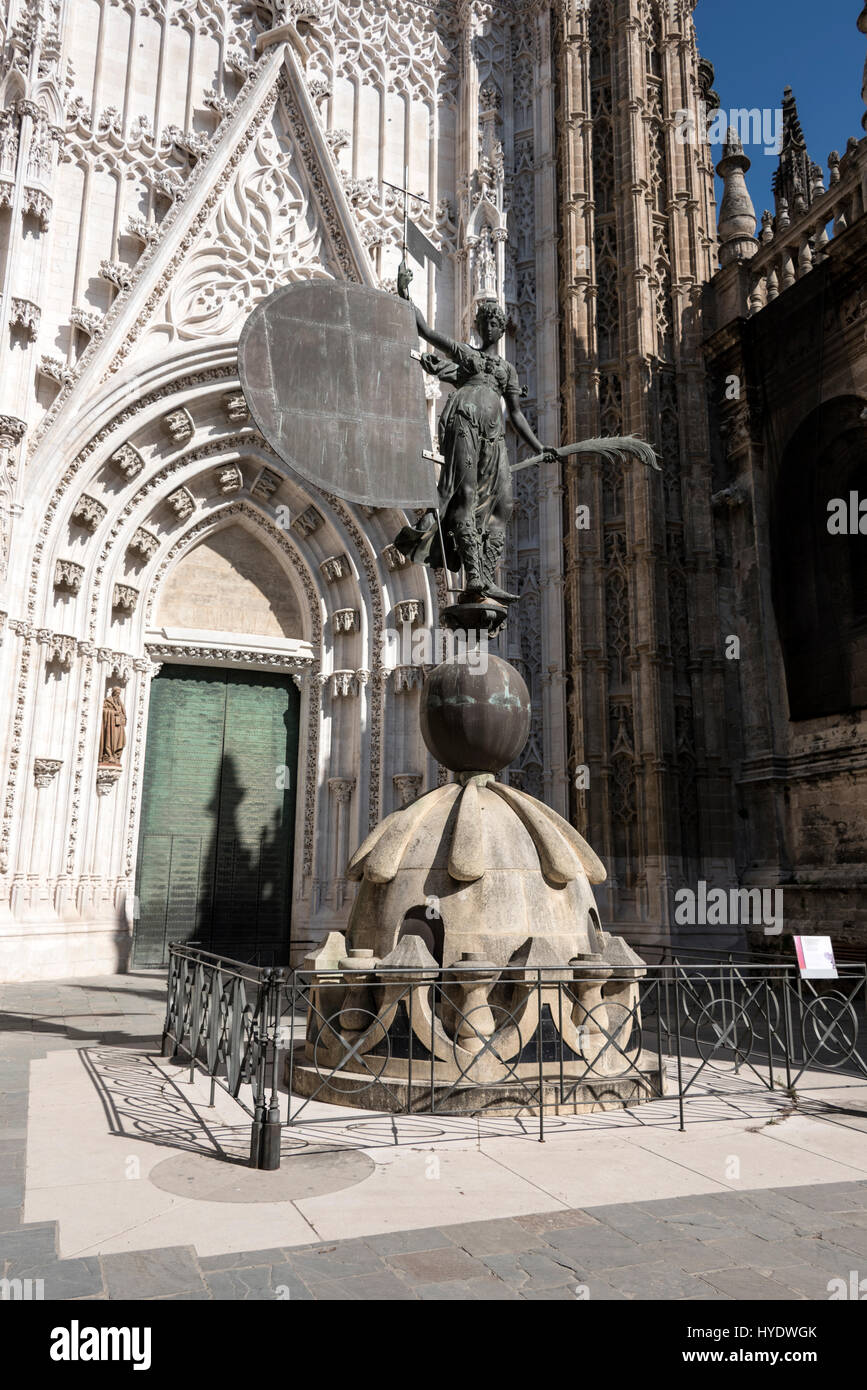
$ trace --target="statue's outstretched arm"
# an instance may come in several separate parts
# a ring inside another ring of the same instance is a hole
[[[520,393],[516,382],[514,387],[506,391],[504,395],[508,416],[518,436],[534,453],[554,457],[555,451],[547,448],[539,440],[535,434],[520,407]]]
[[[409,285],[413,273],[403,261],[398,271],[397,284],[398,295],[411,303],[415,313],[418,334],[433,346],[454,361],[459,346],[454,340],[429,327],[422,313],[412,301],[409,294]]]

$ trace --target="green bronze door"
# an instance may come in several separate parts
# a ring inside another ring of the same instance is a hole
[[[265,964],[288,961],[299,707],[299,694],[291,679],[268,674],[165,665],[151,689],[137,872],[137,914],[133,963],[143,967],[165,963],[169,941],[195,939],[206,949]]]

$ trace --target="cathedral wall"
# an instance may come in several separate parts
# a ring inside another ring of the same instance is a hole
[[[799,222],[778,227],[779,252],[770,236],[755,258],[720,271],[709,300],[708,356],[715,442],[715,523],[723,564],[723,622],[740,643],[739,657],[728,665],[727,700],[738,832],[738,872],[742,883],[782,885],[786,932],[822,931],[846,948],[863,951],[867,922],[863,896],[867,873],[867,709],[857,667],[867,599],[858,534],[832,534],[828,507],[834,497],[863,493],[867,452],[867,354],[863,274],[867,229],[859,168],[863,171],[864,147],[854,146],[842,181],[816,195],[838,215],[803,213]],[[834,229],[830,240],[783,279],[779,271],[787,240],[799,244],[820,225]]]
[[[0,697],[13,714],[1,737],[0,977],[65,976],[124,968],[138,908],[134,892],[150,686],[164,663],[287,673],[302,691],[292,925],[295,960],[346,920],[355,889],[344,878],[346,858],[378,819],[445,776],[423,748],[416,715],[423,669],[385,660],[384,632],[431,620],[440,600],[427,575],[388,548],[403,514],[351,506],[288,477],[249,420],[237,380],[237,335],[252,307],[289,279],[334,276],[392,289],[402,242],[403,196],[382,183],[402,185],[408,167],[411,216],[444,255],[441,271],[416,266],[413,288],[431,320],[455,335],[467,334],[478,297],[499,296],[510,317],[505,350],[528,385],[527,411],[546,441],[559,441],[556,279],[557,236],[551,35],[548,6],[327,3],[273,43],[266,35],[282,15],[234,4],[135,5],[104,0],[13,0],[19,35],[0,58],[0,239],[4,302],[21,301],[10,331],[0,332],[0,561],[5,577]],[[509,636],[535,697],[532,740],[515,780],[563,805],[560,518],[554,480],[534,469],[518,474],[517,540],[506,581],[525,595],[525,624]],[[119,769],[99,764],[102,700],[120,687],[128,731]],[[289,596],[285,612],[267,600],[278,575]],[[184,564],[195,566],[198,597],[184,585]],[[436,381],[429,393],[432,418],[441,404]]]

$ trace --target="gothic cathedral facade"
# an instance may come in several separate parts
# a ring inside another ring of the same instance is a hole
[[[526,678],[534,705],[529,743],[508,777],[576,823],[609,868],[599,903],[611,926],[640,944],[670,939],[675,891],[683,885],[785,882],[793,859],[771,833],[758,860],[740,825],[749,796],[737,783],[749,753],[731,743],[744,701],[725,656],[726,634],[769,615],[732,602],[732,554],[749,538],[721,534],[716,494],[741,474],[719,458],[714,372],[744,371],[723,327],[764,308],[747,264],[770,254],[748,232],[720,272],[712,146],[677,140],[675,111],[703,122],[714,71],[697,53],[691,0],[3,0],[0,27],[0,567],[2,571],[0,891],[0,979],[83,975],[160,964],[172,937],[195,937],[221,951],[297,961],[346,921],[353,888],[343,876],[349,855],[376,821],[447,776],[424,749],[416,714],[424,669],[406,657],[413,632],[437,618],[442,592],[389,543],[405,518],[391,509],[356,507],[290,477],[254,427],[238,382],[237,344],[247,314],[273,290],[296,279],[332,277],[393,291],[401,252],[404,178],[412,218],[442,253],[442,269],[416,267],[412,290],[433,324],[467,338],[478,298],[498,297],[509,316],[505,349],[526,389],[526,414],[545,443],[631,432],[655,445],[663,473],[592,463],[576,473],[549,462],[516,472],[516,510],[504,582],[522,597],[502,648]],[[827,711],[829,797],[867,754],[862,715]],[[755,805],[759,839],[784,798],[789,765],[774,766],[772,802]],[[863,825],[852,840],[844,922],[867,860]],[[723,275],[717,324],[708,324],[706,298]],[[426,388],[432,424],[442,402],[435,380]],[[804,920],[818,928],[824,908],[814,895]],[[849,161],[863,178],[863,141]]]

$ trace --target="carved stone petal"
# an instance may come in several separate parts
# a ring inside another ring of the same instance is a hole
[[[347,877],[354,879],[365,878],[374,883],[384,883],[392,880],[399,868],[411,836],[434,803],[443,797],[456,798],[461,790],[455,783],[433,789],[407,807],[394,812],[371,831],[351,859],[347,869]]]
[[[576,876],[573,868],[569,870],[571,859],[563,850],[571,851],[577,858],[590,883],[603,883],[607,876],[604,865],[589,845],[574,827],[551,808],[519,790],[497,782],[490,782],[490,789],[507,801],[520,817],[533,838],[539,852],[544,871],[559,882],[568,882]],[[559,866],[568,875],[564,878],[559,877],[559,872],[549,872],[546,862],[547,855],[552,867]],[[558,847],[558,840],[566,842],[563,848]],[[560,832],[556,839],[552,833]]]
[[[484,876],[486,865],[484,849],[481,811],[477,784],[470,780],[462,791],[449,854],[448,867],[449,874],[458,881],[473,882]]]

